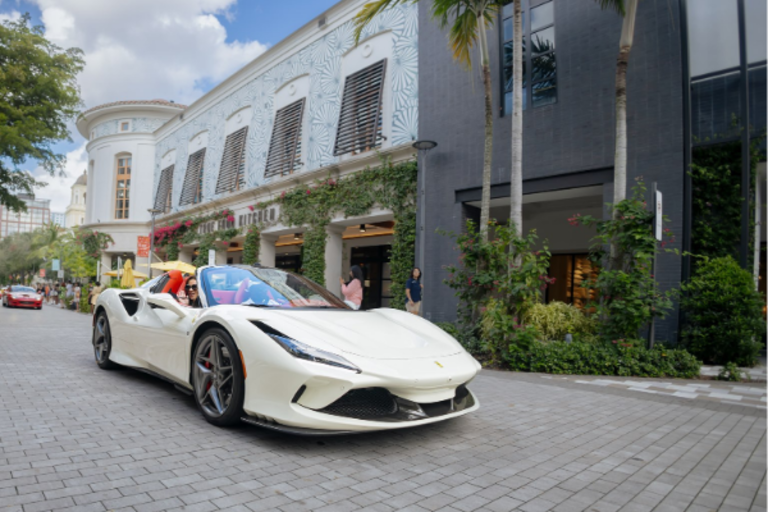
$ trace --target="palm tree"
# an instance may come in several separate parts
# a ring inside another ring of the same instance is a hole
[[[510,223],[514,228],[518,237],[522,236],[522,162],[523,110],[522,99],[523,77],[523,66],[522,62],[523,46],[521,0],[514,0],[513,9],[513,86],[513,105],[511,135],[511,152],[510,203]]]
[[[492,90],[487,32],[491,27],[499,6],[498,0],[433,0],[432,15],[444,29],[449,28],[449,44],[453,52],[453,58],[471,69],[471,51],[477,43],[479,50],[479,55],[484,88],[485,131],[480,228],[481,236],[488,238],[488,228],[490,217],[490,192],[492,161],[493,123]],[[364,28],[378,13],[402,3],[415,3],[419,0],[376,0],[364,5],[355,18],[355,36],[357,42]]]

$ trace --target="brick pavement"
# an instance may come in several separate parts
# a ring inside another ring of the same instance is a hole
[[[483,405],[476,414],[441,424],[400,431],[318,439],[293,437],[249,427],[221,430],[203,421],[192,400],[162,381],[131,370],[100,371],[91,360],[89,317],[46,307],[42,312],[0,309],[0,512],[188,510],[291,511],[547,511],[764,511],[766,507],[766,411],[745,406],[639,393],[608,386],[584,385],[532,375],[485,371],[471,386]]]

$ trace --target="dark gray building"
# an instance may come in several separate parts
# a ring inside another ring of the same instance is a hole
[[[601,10],[596,0],[523,0],[525,40],[534,42],[526,46],[523,170],[524,174],[524,230],[536,229],[553,254],[550,274],[558,278],[558,284],[548,290],[548,298],[579,304],[586,298],[578,283],[592,271],[586,258],[593,233],[587,228],[570,226],[567,220],[574,213],[603,215],[604,204],[612,199],[614,148],[614,111],[615,65],[623,19],[614,12]],[[427,154],[424,298],[425,315],[434,321],[454,320],[457,305],[451,290],[443,284],[446,274],[442,267],[458,259],[450,239],[435,232],[437,228],[457,232],[463,229],[466,218],[479,218],[483,156],[483,87],[478,69],[468,72],[452,59],[446,36],[430,16],[431,2],[420,2],[419,71],[420,138],[438,141],[438,147]],[[678,235],[674,247],[682,250],[684,220],[685,154],[686,149],[684,103],[689,76],[684,70],[681,1],[640,1],[628,74],[628,184],[641,175],[648,185],[655,181],[664,195],[664,213],[670,217],[669,227]],[[511,39],[511,9],[508,5],[490,35],[495,109],[491,216],[502,221],[508,219],[511,147],[508,97],[509,57],[504,43]],[[658,278],[664,288],[678,287],[683,270],[681,257],[665,253],[659,257]],[[675,340],[678,322],[676,311],[657,327],[657,339]],[[762,23],[762,83],[763,127],[765,122],[765,27]],[[717,88],[710,87],[710,100],[699,98],[699,105],[708,104],[717,111]],[[719,64],[711,72],[722,75],[724,67]],[[712,0],[696,0],[695,4],[712,4]]]

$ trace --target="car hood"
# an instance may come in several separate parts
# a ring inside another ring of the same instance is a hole
[[[322,348],[329,346],[340,352],[372,359],[388,359],[397,360],[440,357],[465,352],[460,344],[443,330],[426,320],[411,314],[391,309],[379,309],[367,311],[329,310],[265,310],[259,320],[279,331],[302,342]]]

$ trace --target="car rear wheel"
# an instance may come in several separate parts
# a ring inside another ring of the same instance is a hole
[[[95,322],[93,330],[93,340],[94,354],[96,362],[101,369],[110,369],[117,366],[114,362],[110,361],[109,357],[111,353],[111,333],[107,314],[102,310],[98,315]]]
[[[192,369],[192,381],[196,403],[207,421],[218,426],[228,426],[238,423],[243,413],[244,387],[244,378],[243,369],[238,350],[229,334],[221,328],[212,328],[203,334],[195,350]]]

